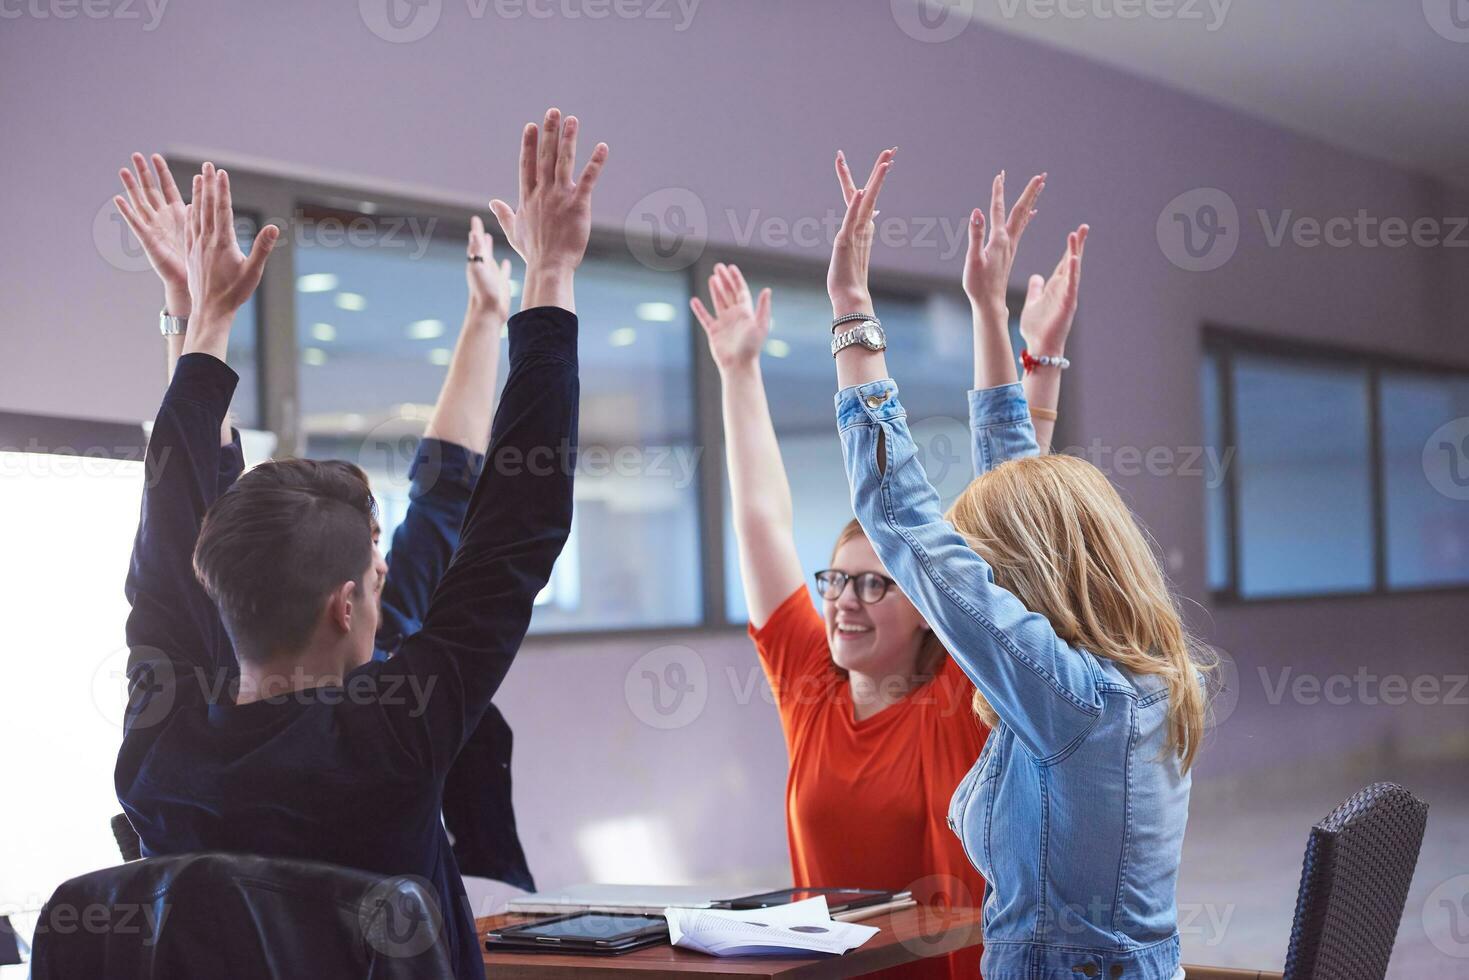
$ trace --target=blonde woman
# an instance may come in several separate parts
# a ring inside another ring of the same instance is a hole
[[[991,886],[984,907],[985,947],[981,972],[989,980],[1087,976],[1166,980],[1180,976],[1175,888],[1190,791],[1190,770],[1204,726],[1204,692],[1177,607],[1147,540],[1107,479],[1092,465],[1067,455],[1033,455],[1009,460],[975,479],[945,516],[919,462],[895,383],[888,374],[866,279],[874,206],[892,159],[885,153],[864,188],[855,189],[834,246],[828,281],[835,319],[856,314],[868,319],[844,323],[833,344],[839,383],[836,411],[856,513],[877,555],[977,688],[975,710],[994,727],[984,751],[953,796],[948,821]],[[987,243],[983,212],[972,213],[965,283],[1009,274],[1014,239],[1030,213],[1005,218],[1003,175],[994,182]],[[996,335],[977,356],[978,387],[1021,398],[1007,335]],[[1059,371],[1048,354],[1035,371]]]

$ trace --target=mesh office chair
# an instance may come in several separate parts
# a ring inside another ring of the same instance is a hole
[[[1310,831],[1284,974],[1285,980],[1383,980],[1425,832],[1428,804],[1393,783],[1375,783],[1353,795]]]
[[[369,977],[373,980],[438,980],[453,976],[453,963],[436,897],[430,885],[406,876],[385,876],[323,863],[211,852],[138,860],[71,879],[58,887],[38,916],[30,975],[35,980],[106,976],[110,980],[164,980],[181,977],[208,977],[220,980],[293,980],[300,977]]]

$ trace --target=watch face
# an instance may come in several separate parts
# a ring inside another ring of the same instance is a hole
[[[881,346],[884,340],[882,332],[879,326],[875,323],[869,321],[863,324],[861,338],[865,345],[875,349]]]

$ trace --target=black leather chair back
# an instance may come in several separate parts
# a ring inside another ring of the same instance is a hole
[[[305,977],[371,978],[377,980],[442,980],[453,975],[452,959],[431,884],[406,876],[385,876],[321,863],[212,852],[145,859],[74,878],[60,885],[42,910],[36,927],[31,974],[34,980],[212,978],[227,980],[284,980]]]

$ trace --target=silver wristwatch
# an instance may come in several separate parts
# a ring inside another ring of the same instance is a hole
[[[171,316],[164,309],[160,314],[160,333],[165,336],[176,336],[185,334],[187,329],[188,317]]]
[[[831,352],[834,358],[838,352],[848,347],[859,344],[871,351],[883,351],[886,347],[885,334],[879,322],[874,319],[861,319],[853,329],[834,335],[831,342]]]

